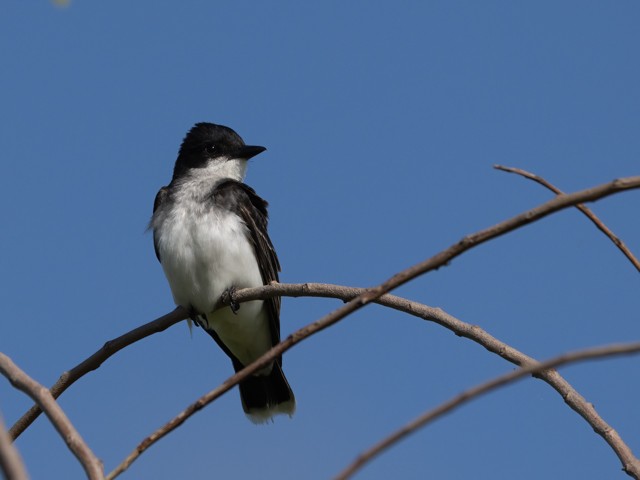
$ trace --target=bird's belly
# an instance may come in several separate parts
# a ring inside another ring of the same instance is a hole
[[[263,284],[253,247],[247,238],[247,227],[237,216],[208,213],[200,216],[197,220],[189,215],[175,215],[167,220],[162,236],[158,240],[162,265],[170,286],[175,302],[179,305],[203,314],[212,312],[222,293],[230,287],[243,288],[259,286]],[[262,301],[258,304],[256,310],[260,310]]]

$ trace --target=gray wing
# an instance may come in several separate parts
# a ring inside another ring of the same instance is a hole
[[[263,282],[266,286],[272,281],[279,281],[280,264],[276,253],[267,231],[268,219],[267,202],[256,194],[252,188],[240,182],[229,180],[217,186],[213,193],[214,201],[220,206],[228,209],[238,214],[248,227],[250,238],[253,245]],[[264,300],[269,312],[271,336],[274,345],[280,341],[280,324],[279,319],[281,300],[279,296]]]

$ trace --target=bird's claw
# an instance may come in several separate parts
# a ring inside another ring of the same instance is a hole
[[[197,327],[201,327],[201,323],[202,321],[199,314],[196,312],[195,308],[191,307],[188,309],[189,313],[189,318],[193,323]]]
[[[223,292],[222,296],[222,300],[226,303],[228,303],[231,310],[236,315],[241,305],[235,300],[235,293],[237,289],[234,285]]]

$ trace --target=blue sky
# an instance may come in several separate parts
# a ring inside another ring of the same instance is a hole
[[[270,232],[283,266],[281,281],[371,286],[445,248],[462,237],[546,201],[551,194],[538,185],[492,169],[495,162],[534,171],[568,192],[638,173],[640,96],[640,4],[631,1],[609,2],[287,2],[79,2],[62,9],[47,2],[4,2],[0,9],[2,190],[0,350],[46,386],[110,339],[173,309],[171,295],[145,229],[157,189],[169,181],[177,149],[186,131],[199,120],[232,126],[248,143],[265,145],[269,150],[252,161],[246,181],[270,202]],[[258,428],[243,417],[237,391],[230,392],[145,453],[121,478],[143,479],[204,478],[331,478],[366,447],[414,417],[472,385],[514,368],[505,361],[437,326],[372,305],[285,354],[284,367],[299,402],[296,417]],[[638,339],[638,272],[578,211],[565,211],[480,247],[395,293],[443,309],[538,359],[592,345]],[[408,439],[364,469],[357,479],[454,479],[625,478],[614,452],[545,383],[530,379],[471,404]],[[178,325],[124,350],[70,388],[59,401],[109,472],[148,434],[232,374],[231,364],[206,334]],[[562,373],[640,455],[637,357],[571,366]],[[17,442],[32,478],[83,478],[83,472],[50,425],[41,417]],[[628,192],[595,203],[594,210],[636,253],[640,252],[639,192]],[[339,306],[338,301],[300,298],[283,300],[282,331],[288,334]],[[11,425],[32,403],[0,381],[0,412]]]

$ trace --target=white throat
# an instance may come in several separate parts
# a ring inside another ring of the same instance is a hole
[[[225,179],[230,179],[241,182],[245,176],[247,168],[247,160],[243,159],[216,158],[208,161],[207,165],[201,168],[191,169],[183,179],[189,182],[195,180],[199,182],[216,182]]]

